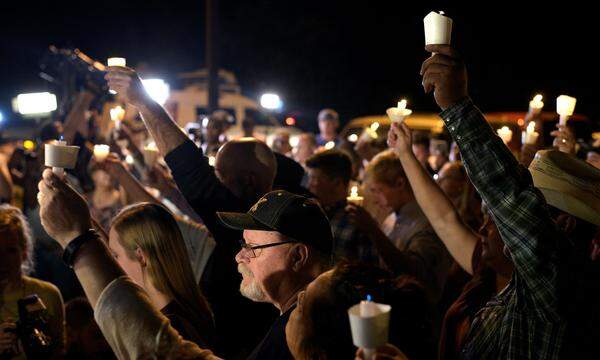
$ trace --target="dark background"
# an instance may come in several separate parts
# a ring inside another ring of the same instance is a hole
[[[594,87],[598,82],[598,48],[599,24],[591,6],[570,1],[560,5],[526,2],[478,2],[376,1],[352,3],[348,1],[247,1],[221,0],[220,5],[220,59],[222,68],[234,71],[246,95],[256,97],[266,89],[278,92],[284,101],[286,111],[300,110],[306,117],[313,118],[321,107],[336,107],[344,120],[361,115],[379,114],[405,96],[414,111],[437,111],[432,97],[422,93],[418,71],[427,54],[424,50],[423,17],[431,10],[443,10],[454,19],[453,43],[466,59],[469,71],[471,95],[484,111],[526,111],[529,99],[538,91],[545,95],[546,110],[555,111],[555,97],[563,93],[578,97],[576,112],[598,119]],[[11,115],[10,101],[17,93],[44,90],[46,85],[37,76],[39,58],[48,45],[73,46],[102,61],[111,56],[126,56],[129,66],[143,63],[165,78],[173,77],[176,73],[200,68],[204,63],[204,1],[164,0],[93,2],[2,0],[0,7],[0,109],[6,117]]]

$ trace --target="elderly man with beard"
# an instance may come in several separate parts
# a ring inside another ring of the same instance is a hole
[[[244,243],[236,256],[239,271],[243,277],[240,287],[241,294],[256,302],[265,302],[273,304],[280,311],[280,316],[275,322],[263,340],[253,352],[248,359],[293,359],[286,342],[285,329],[290,315],[296,304],[298,294],[312,281],[328,268],[331,262],[333,238],[328,219],[316,200],[311,199],[284,191],[280,190],[268,193],[262,198],[246,213],[218,213],[220,220],[226,225],[234,229],[243,230]]]

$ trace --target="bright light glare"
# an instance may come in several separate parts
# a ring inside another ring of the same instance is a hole
[[[49,113],[57,109],[57,99],[55,95],[48,92],[42,92],[40,93],[35,93],[19,94],[13,102],[13,106],[17,112],[23,115],[41,115]]]
[[[164,80],[160,79],[146,79],[141,81],[142,82],[146,91],[151,98],[160,104],[164,105],[168,98],[170,94],[170,88],[168,84]]]
[[[279,95],[271,93],[266,93],[261,96],[260,101],[261,106],[266,109],[271,110],[276,110],[281,108],[283,104],[279,96]]]

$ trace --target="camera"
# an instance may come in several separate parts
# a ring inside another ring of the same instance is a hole
[[[97,96],[91,107],[100,110],[105,102],[113,99],[113,95],[108,92],[108,87],[107,82],[104,78],[106,71],[106,67],[100,62],[93,59],[78,49],[58,48],[52,45],[43,56],[40,62],[40,77],[56,87],[61,99],[73,99],[75,94],[83,89],[90,91]],[[61,103],[59,110],[61,114],[66,113],[69,105]]]
[[[56,344],[48,334],[48,313],[43,301],[35,294],[26,297],[17,301],[19,316],[15,330],[5,330],[8,331],[13,331],[17,336],[20,341],[26,356],[30,359],[41,359],[50,357]],[[9,359],[16,354],[6,353],[0,355],[0,359]]]

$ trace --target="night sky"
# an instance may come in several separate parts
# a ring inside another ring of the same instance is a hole
[[[465,58],[469,71],[471,95],[484,111],[526,111],[529,99],[537,92],[545,94],[546,110],[555,110],[555,97],[563,93],[578,97],[576,112],[598,119],[594,86],[598,80],[597,42],[591,37],[600,35],[598,22],[593,23],[592,8],[570,2],[562,7],[542,3],[537,7],[521,2],[480,2],[476,5],[456,5],[460,2],[372,1],[352,4],[348,1],[230,1],[220,2],[220,60],[222,68],[234,71],[246,95],[256,97],[266,89],[281,93],[287,111],[299,111],[312,118],[321,107],[336,107],[344,120],[361,115],[381,114],[401,97],[406,97],[415,111],[437,111],[432,97],[422,93],[418,71],[425,57],[422,18],[431,10],[443,10],[454,19],[453,43]],[[73,46],[102,61],[111,55],[127,57],[128,65],[143,63],[154,72],[168,79],[181,72],[200,68],[204,63],[204,1],[168,0],[81,2],[53,1],[40,2],[2,0],[0,7],[0,111],[10,116],[10,99],[21,92],[46,90],[44,82],[37,77],[39,58],[48,45]]]

